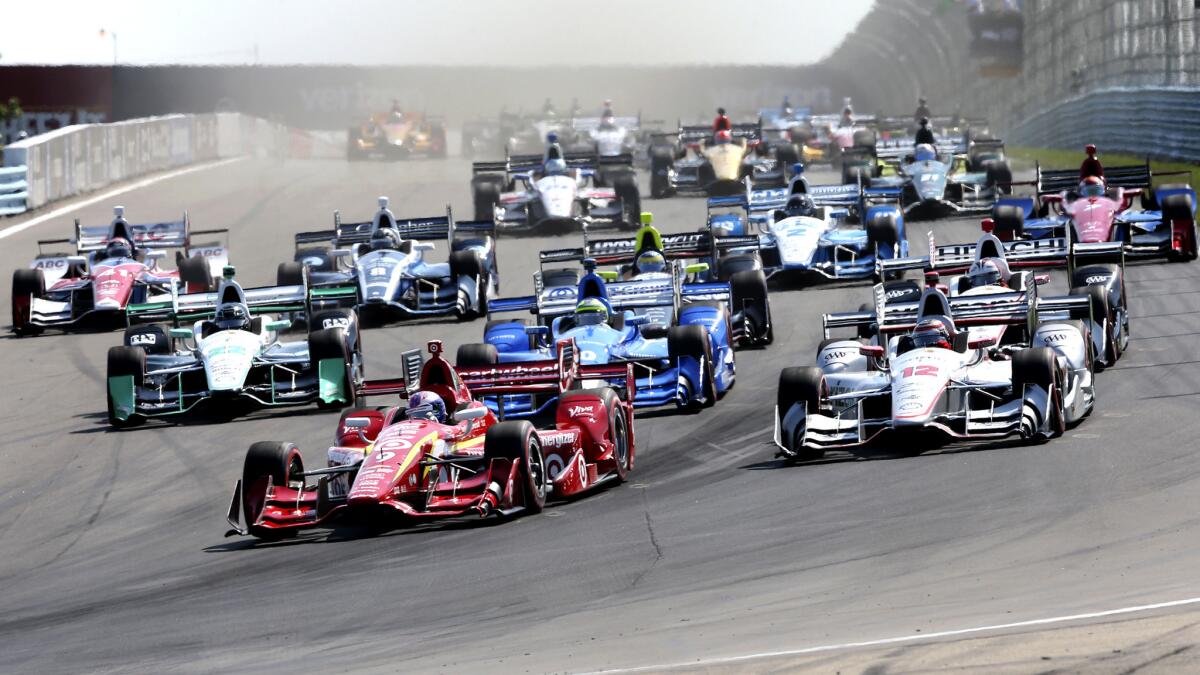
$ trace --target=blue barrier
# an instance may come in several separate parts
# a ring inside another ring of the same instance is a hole
[[[15,167],[0,167],[0,216],[14,215],[24,213],[28,208],[28,189],[27,166],[17,166]]]
[[[1079,149],[1089,143],[1095,143],[1101,152],[1120,152],[1169,159],[1200,162],[1200,87],[1114,87],[1094,91],[1084,95],[1066,100],[1027,118],[1008,133],[1005,140],[1012,146]]]

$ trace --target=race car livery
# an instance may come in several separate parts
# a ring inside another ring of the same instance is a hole
[[[250,447],[226,517],[236,533],[270,540],[336,521],[391,525],[465,516],[482,517],[540,513],[547,501],[576,497],[624,481],[635,461],[634,416],[628,400],[633,391],[583,386],[616,376],[631,377],[630,366],[602,367],[579,365],[570,342],[559,346],[555,360],[475,368],[453,367],[442,357],[440,341],[428,343],[430,359],[422,365],[418,350],[400,355],[407,376],[395,380],[367,381],[358,388],[362,396],[396,395],[410,400],[409,407],[355,409],[342,414],[333,445],[326,451],[327,466],[307,471],[294,443],[260,442]],[[539,429],[528,421],[501,421],[478,397],[533,391],[554,393],[558,398],[552,426]],[[435,406],[413,406],[417,396],[440,398]],[[446,414],[429,414],[429,407],[441,408]]]
[[[213,281],[228,262],[228,250],[223,243],[195,243],[193,236],[228,234],[226,229],[192,230],[187,212],[180,221],[133,225],[124,218],[124,207],[116,206],[114,220],[107,226],[83,226],[76,218],[74,238],[39,240],[39,254],[27,269],[14,271],[12,290],[12,327],[17,335],[37,335],[49,326],[66,330],[81,326],[126,325],[128,304],[167,298],[180,286],[191,291],[205,291],[214,289]],[[176,251],[176,270],[164,269],[159,263],[172,248]],[[41,252],[43,246],[73,245],[75,252]]]
[[[744,182],[747,178],[757,188],[786,187],[792,166],[799,160],[791,143],[777,143],[773,145],[764,139],[762,125],[761,121],[753,123],[732,124],[728,130],[729,142],[715,143],[713,128],[706,126],[681,126],[671,134],[658,134],[662,138],[675,137],[675,145],[659,143],[651,147],[651,195],[657,199],[683,193],[716,196],[736,194],[744,190]]]
[[[456,222],[448,205],[445,215],[398,220],[388,207],[388,197],[379,197],[379,209],[369,222],[343,223],[339,211],[334,214],[334,230],[297,233],[294,262],[279,265],[277,280],[278,285],[306,284],[312,309],[355,308],[367,320],[401,319],[434,315],[453,315],[465,320],[486,314],[488,299],[498,293],[499,281],[492,222]],[[448,262],[434,263],[425,258],[437,240],[445,241],[450,251]]]
[[[416,112],[393,111],[373,114],[363,124],[349,128],[347,144],[347,159],[358,160],[375,157],[394,160],[417,156],[430,157],[445,157],[447,152],[445,123],[440,119]]]

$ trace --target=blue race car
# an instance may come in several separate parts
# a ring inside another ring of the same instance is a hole
[[[908,247],[903,213],[895,203],[899,195],[899,189],[864,187],[856,184],[809,186],[800,175],[794,178],[790,189],[752,190],[741,196],[712,198],[708,202],[707,227],[722,251],[730,254],[712,263],[720,272],[752,266],[757,260],[767,277],[786,272],[815,274],[828,279],[873,279],[877,272],[876,260],[908,256]]]
[[[625,281],[612,281],[614,273],[597,274],[594,260],[584,260],[585,272],[575,285],[564,285],[573,270],[548,270],[535,273],[536,295],[493,300],[491,312],[528,311],[536,316],[535,322],[521,319],[491,320],[485,329],[484,343],[461,346],[456,359],[459,367],[540,361],[556,357],[556,344],[573,339],[582,365],[633,363],[636,376],[634,406],[651,407],[673,404],[680,408],[696,409],[711,406],[735,384],[734,332],[733,321],[728,308],[731,292],[729,283],[688,283],[684,277],[704,271],[706,264],[682,265],[677,261],[666,261],[662,271],[641,271]],[[534,394],[515,394],[486,400],[489,406],[505,417],[529,417],[552,408],[554,397]],[[543,252],[543,261],[563,261],[566,257],[562,251]]]

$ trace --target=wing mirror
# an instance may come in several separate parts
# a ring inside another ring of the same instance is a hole
[[[529,326],[525,326],[524,332],[528,335],[536,335],[540,336],[549,335],[550,331],[550,327],[543,325],[533,325]]]
[[[1035,275],[1034,280],[1036,285],[1044,285],[1049,283],[1050,279],[1049,275]]]
[[[666,338],[668,334],[668,328],[666,325],[658,324],[647,324],[642,327],[641,334],[644,339],[659,339]]]
[[[436,247],[433,243],[427,242],[414,242],[412,245],[412,250],[417,251],[427,251],[432,250]]]
[[[161,250],[154,250],[148,251],[144,254],[144,260],[149,261],[156,261],[164,259],[166,256],[166,252]]]
[[[356,430],[359,438],[362,442],[366,443],[370,442],[365,433],[365,429],[369,427],[371,422],[368,418],[354,417],[343,419],[343,425],[348,428]]]
[[[686,274],[696,274],[708,271],[710,267],[708,263],[702,262],[700,263],[695,263],[687,265],[684,269]]]
[[[474,421],[486,417],[489,411],[486,407],[478,407],[476,408],[470,408],[458,411],[453,416],[454,421],[457,423],[466,421],[468,424],[465,433],[470,433],[474,425]]]
[[[195,336],[192,329],[188,328],[172,328],[167,332],[171,338],[180,339],[189,339]]]
[[[332,249],[329,253],[330,257],[334,259],[343,258],[351,258],[353,254],[352,250],[348,249]]]
[[[632,326],[636,327],[649,325],[650,320],[648,317],[642,316],[626,316],[624,321],[626,326]]]
[[[267,322],[265,325],[266,330],[276,332],[286,330],[291,327],[292,321],[285,319],[278,319]]]
[[[859,349],[861,355],[876,358],[884,358],[886,351],[884,347],[880,345],[862,345]]]
[[[607,282],[614,282],[618,280],[619,276],[618,272],[611,270],[602,270],[593,272]]]

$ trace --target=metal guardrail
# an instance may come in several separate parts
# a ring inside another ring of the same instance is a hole
[[[0,168],[0,216],[15,215],[25,212],[28,208],[28,183],[27,166],[20,166]]]
[[[1095,143],[1102,151],[1147,154],[1153,157],[1189,161],[1200,161],[1200,87],[1113,87],[1090,92],[1084,95],[1064,100],[1025,119],[1011,129],[1006,139],[1012,145],[1037,147],[1078,149],[1089,143]]]

